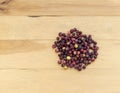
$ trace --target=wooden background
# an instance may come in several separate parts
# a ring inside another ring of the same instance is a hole
[[[0,93],[120,93],[120,15],[120,0],[0,0],[0,61]],[[92,34],[94,39],[97,41],[100,48],[99,53],[98,59],[94,63],[87,67],[87,69],[80,72],[73,69],[63,70],[57,63],[58,58],[54,51],[51,47],[59,31],[65,32],[75,27],[83,31],[83,33]]]

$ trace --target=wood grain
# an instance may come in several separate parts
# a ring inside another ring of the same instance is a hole
[[[24,0],[0,0],[0,15],[21,15],[38,16],[64,16],[83,15],[90,15],[94,16],[103,15],[120,15],[120,1],[118,0],[28,0],[30,1]]]
[[[46,40],[50,39],[54,40],[58,33],[58,32],[63,31],[61,32],[66,32],[70,29],[75,27],[87,34],[92,34],[95,38],[100,39],[106,39],[111,40],[115,39],[119,40],[120,39],[119,35],[120,36],[119,30],[120,28],[119,23],[120,25],[120,17],[112,16],[114,17],[107,16],[109,17],[99,16],[93,16],[95,17],[89,16],[85,16],[76,17],[78,16],[70,17],[40,17],[34,18],[23,16],[1,16],[0,19],[0,33],[3,33],[1,34],[0,35],[0,39],[3,40],[26,40],[24,39],[32,40],[41,39]]]
[[[120,82],[120,58],[119,60],[120,52],[120,25],[119,27],[120,21],[120,17],[108,16],[109,17],[99,16],[95,17],[91,16],[69,17],[37,17],[13,16],[1,16],[0,19],[0,76],[0,93],[57,93],[67,93],[65,92],[74,93],[72,92],[79,93],[120,93],[120,88],[119,90]],[[84,32],[82,33],[92,34],[94,39],[97,41],[100,48],[99,53],[98,59],[92,64],[88,66],[86,70],[79,72],[73,69],[63,70],[57,63],[58,58],[57,55],[51,47],[59,31],[66,32],[72,27],[76,27]]]

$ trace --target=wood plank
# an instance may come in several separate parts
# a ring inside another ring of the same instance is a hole
[[[114,69],[89,69],[82,72],[73,71],[67,70],[68,71],[50,70],[30,71],[20,70],[4,70],[0,71],[0,92],[3,93],[24,93],[38,93],[42,92],[46,93],[50,92],[51,93],[63,93],[67,92],[72,93],[74,92],[79,93],[79,92],[86,93],[90,92],[95,93],[119,93],[120,91],[119,87],[120,85],[120,70]],[[47,72],[49,71],[49,73]]]
[[[112,16],[113,17],[107,16],[109,17],[101,16],[94,17],[90,16],[85,16],[75,17],[77,16],[71,17],[40,17],[34,18],[22,16],[1,16],[0,19],[0,33],[3,33],[1,34],[0,35],[0,40],[19,40],[32,39],[30,40],[37,39],[47,39],[45,40],[51,39],[55,39],[55,38],[60,31],[62,32],[66,32],[70,29],[75,27],[87,34],[92,34],[94,38],[99,39],[109,39],[113,40],[118,39],[119,41],[120,37],[119,38],[120,34],[119,32],[120,26],[119,27],[120,22],[120,17]]]
[[[0,43],[0,69],[30,69],[34,70],[49,69],[57,70],[61,68],[57,63],[58,59],[57,55],[51,47],[53,43],[53,40],[18,40],[1,40]],[[111,69],[109,68],[116,69],[114,68],[120,69],[119,67],[120,63],[119,57],[120,49],[119,51],[120,45],[120,39],[119,41],[113,40],[115,41],[108,40],[104,40],[104,39],[102,40],[97,40],[98,43],[100,48],[99,52],[99,56],[95,63],[91,64],[93,65],[88,66],[88,68],[93,69]],[[49,74],[49,71],[48,72]]]
[[[70,15],[68,16],[77,15],[97,15],[95,16],[102,15],[120,15],[120,1],[118,0],[87,0],[28,0],[30,1],[24,0],[1,0],[0,3],[0,15],[26,15],[43,16],[48,16],[52,15],[53,16],[60,15],[65,16]]]

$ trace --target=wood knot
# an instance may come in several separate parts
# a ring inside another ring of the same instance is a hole
[[[2,0],[1,2],[0,0],[0,4],[3,5],[9,4],[12,0]]]

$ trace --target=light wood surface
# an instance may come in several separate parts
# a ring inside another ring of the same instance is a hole
[[[110,16],[104,17],[106,16],[83,16],[77,17],[79,16],[63,17],[39,17],[15,16],[1,16],[0,19],[0,93],[120,93],[120,57],[119,59],[120,53],[120,25],[120,17]],[[86,70],[79,72],[73,69],[63,70],[57,63],[58,58],[57,55],[51,47],[59,31],[65,32],[75,27],[83,31],[83,33],[92,34],[94,39],[97,41],[100,48],[99,53],[98,59],[92,64],[88,66]]]
[[[120,93],[120,32],[120,0],[0,0],[0,61],[0,93]],[[94,39],[98,42],[98,46],[100,47],[98,59],[92,64],[88,66],[86,70],[79,72],[73,69],[64,70],[64,69],[60,67],[57,63],[58,58],[57,55],[51,47],[59,31],[66,32],[70,29],[75,27],[83,31],[83,33],[92,34]]]
[[[39,16],[53,16],[60,15],[64,16],[71,15],[94,15],[92,16],[99,15],[120,15],[120,0],[0,0],[0,15],[27,15],[32,16],[30,15]]]

